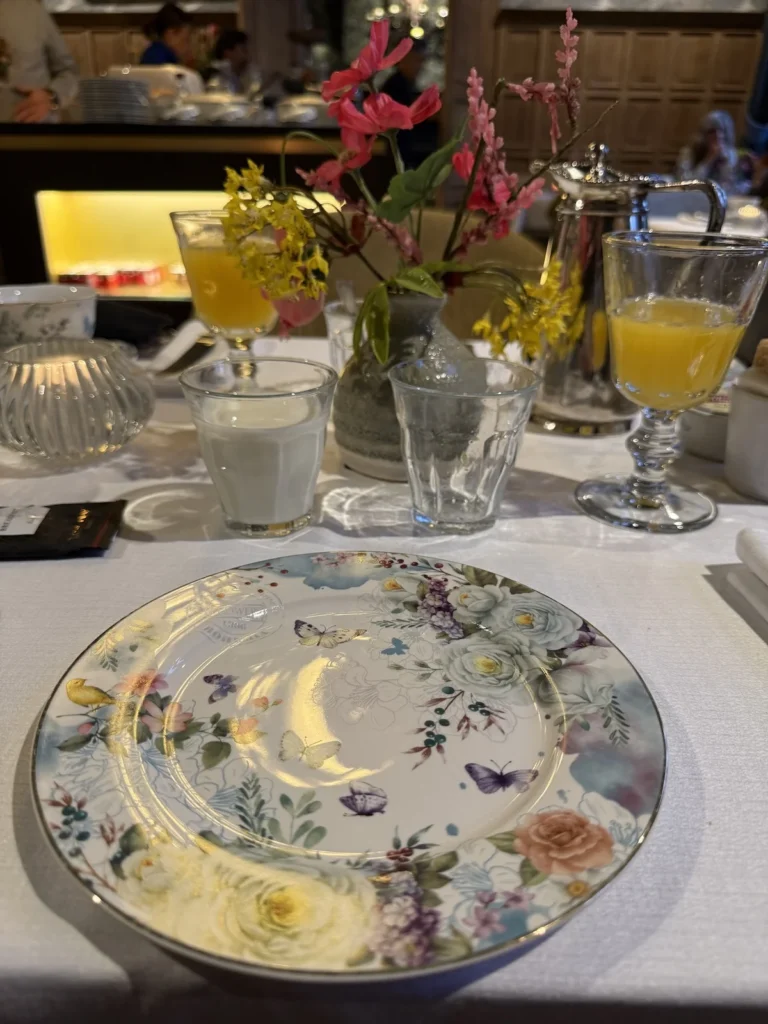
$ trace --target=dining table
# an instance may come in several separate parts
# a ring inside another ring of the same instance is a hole
[[[344,468],[330,430],[309,527],[292,536],[269,540],[244,539],[227,531],[184,399],[166,390],[146,428],[120,452],[64,472],[8,451],[0,451],[0,506],[126,500],[121,529],[107,552],[97,557],[0,562],[0,705],[7,735],[0,748],[0,794],[4,824],[0,841],[0,1020],[84,1022],[249,1020],[258,1022],[455,1021],[512,1021],[514,1013],[535,1014],[534,1020],[611,1020],[764,1019],[768,1008],[768,788],[765,781],[768,726],[768,627],[731,591],[727,579],[740,529],[768,527],[768,506],[738,495],[726,484],[722,465],[685,455],[672,472],[717,500],[719,517],[706,529],[678,535],[658,535],[606,526],[581,514],[572,495],[579,480],[629,469],[624,437],[557,436],[529,426],[495,527],[472,536],[430,534],[413,526],[408,485],[367,479]],[[271,556],[341,549],[390,551],[444,556],[513,577],[577,610],[611,639],[639,670],[659,707],[668,751],[668,770],[660,810],[644,846],[612,883],[546,939],[499,960],[406,981],[324,985],[274,981],[212,968],[166,952],[110,913],[59,863],[36,818],[31,787],[32,748],[39,712],[79,652],[111,625],[159,594],[198,578]],[[327,340],[306,338],[283,343],[282,354],[328,362]]]

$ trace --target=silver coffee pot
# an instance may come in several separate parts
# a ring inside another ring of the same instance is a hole
[[[610,231],[648,229],[648,194],[663,191],[699,191],[705,194],[710,204],[707,231],[720,231],[725,218],[727,201],[724,191],[715,182],[699,180],[668,182],[658,175],[630,175],[615,171],[607,163],[608,147],[594,142],[588,148],[586,160],[556,163],[548,169],[561,193],[555,209],[555,229],[548,246],[543,273],[558,273],[562,290],[574,286],[582,288],[583,328],[567,339],[544,339],[543,353],[539,369],[545,378],[531,419],[553,432],[587,435],[628,431],[636,408],[617,391],[612,382],[603,285],[602,235]]]

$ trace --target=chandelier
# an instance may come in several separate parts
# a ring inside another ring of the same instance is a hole
[[[395,0],[386,6],[378,5],[371,7],[366,15],[367,21],[374,21],[389,17],[395,30],[408,31],[411,37],[417,39],[423,38],[427,32],[444,29],[449,15],[448,0]]]

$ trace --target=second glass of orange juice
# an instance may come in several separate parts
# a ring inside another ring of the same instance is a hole
[[[213,334],[224,337],[234,349],[245,350],[254,339],[272,329],[276,323],[277,315],[272,303],[264,297],[257,282],[244,277],[237,258],[226,249],[223,229],[224,211],[203,211],[170,214],[178,238],[180,250],[197,316]],[[266,249],[276,247],[270,238],[265,237],[262,242]]]
[[[609,235],[603,239],[606,298],[614,380],[619,391],[643,410],[641,425],[626,443],[636,465],[630,477],[609,477],[580,483],[575,495],[580,506],[589,516],[614,525],[659,532],[680,532],[706,526],[718,513],[709,497],[667,480],[667,470],[679,453],[675,422],[681,411],[703,403],[722,383],[742,336],[753,315],[768,276],[768,242],[709,234],[677,234],[630,230]]]

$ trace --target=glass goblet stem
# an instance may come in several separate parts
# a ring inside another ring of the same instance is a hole
[[[629,476],[629,489],[638,506],[648,508],[660,508],[668,502],[667,470],[679,456],[682,449],[675,426],[680,412],[644,408],[640,425],[628,438],[626,445],[635,463],[635,472]]]

